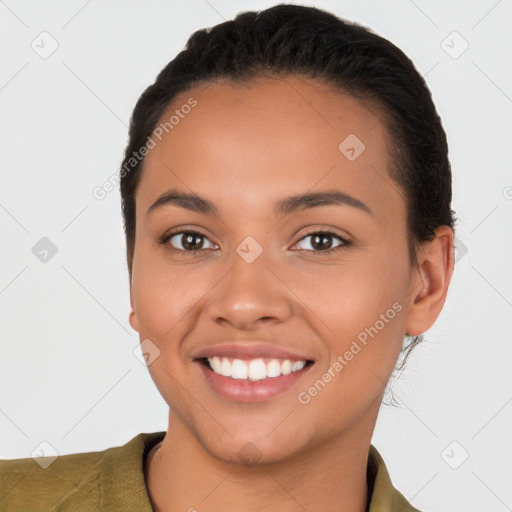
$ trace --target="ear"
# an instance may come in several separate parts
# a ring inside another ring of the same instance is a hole
[[[413,336],[420,335],[429,329],[437,319],[444,305],[454,268],[454,234],[452,228],[443,225],[434,230],[436,236],[433,240],[425,242],[417,252],[418,267],[413,269],[413,277],[411,281],[409,309],[406,324],[406,334]]]
[[[135,331],[139,332],[139,324],[135,307],[133,297],[133,291],[131,283],[131,279],[130,281],[130,305],[129,322],[132,327]]]

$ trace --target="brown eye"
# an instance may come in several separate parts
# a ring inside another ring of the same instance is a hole
[[[318,252],[324,254],[348,247],[350,243],[338,234],[330,231],[316,231],[308,234],[301,239],[301,241],[312,239],[300,250],[306,250],[310,252]],[[339,243],[333,246],[333,239],[338,239]]]
[[[198,232],[192,231],[182,231],[180,232],[172,233],[168,235],[162,240],[162,244],[170,245],[172,250],[184,252],[195,252],[207,248],[212,248],[210,247],[205,247],[205,240],[213,246],[206,236]]]

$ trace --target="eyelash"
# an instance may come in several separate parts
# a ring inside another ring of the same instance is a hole
[[[342,243],[335,247],[325,250],[310,250],[298,249],[306,252],[324,255],[333,253],[351,246],[351,242],[350,242],[333,231],[327,229],[325,230],[319,230],[307,232],[297,243],[298,243],[309,236],[316,235],[328,235],[339,239]],[[194,254],[205,251],[204,249],[188,250],[176,249],[171,247],[167,242],[173,237],[177,235],[187,234],[191,234],[208,239],[208,237],[202,233],[192,229],[187,230],[179,230],[164,234],[159,240],[159,244],[166,247],[166,249],[172,252],[178,252],[190,254]]]

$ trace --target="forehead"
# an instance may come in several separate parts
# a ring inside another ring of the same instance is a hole
[[[229,204],[242,210],[256,208],[267,200],[271,204],[281,197],[317,189],[338,188],[355,195],[363,195],[371,202],[396,197],[398,186],[389,176],[389,136],[377,110],[359,100],[310,79],[290,76],[284,78],[259,79],[246,84],[212,84],[193,88],[176,96],[160,119],[160,137],[152,137],[156,146],[145,156],[144,169],[137,193],[138,206],[146,210],[157,196],[169,188],[177,188],[211,198],[215,202]]]

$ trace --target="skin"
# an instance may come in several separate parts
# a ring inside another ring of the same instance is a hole
[[[292,76],[276,79],[259,79],[243,85],[217,84],[192,89],[176,96],[162,120],[193,96],[199,103],[146,155],[144,169],[136,195],[136,238],[130,288],[131,306],[129,321],[142,340],[150,339],[161,352],[147,368],[170,409],[167,436],[151,452],[146,465],[146,485],[155,510],[263,511],[279,509],[285,511],[311,510],[359,512],[366,510],[368,495],[366,479],[368,451],[385,387],[393,371],[405,334],[418,335],[432,327],[443,306],[453,270],[453,231],[447,226],[438,227],[435,240],[417,248],[418,267],[412,267],[407,250],[406,211],[403,192],[389,176],[388,132],[381,119],[362,102],[304,77]],[[209,386],[191,356],[200,348],[234,339],[261,340],[306,354],[316,363],[290,390],[260,403],[242,403],[219,396]],[[315,383],[349,347],[358,334],[374,324],[396,301],[403,307],[308,404],[301,404],[296,397]],[[347,205],[322,206],[275,217],[274,204],[291,195],[330,189],[342,190],[366,204],[373,215]],[[145,212],[170,187],[209,198],[218,208],[219,216],[195,212],[171,204]],[[186,253],[185,237],[176,237],[165,246],[157,242],[170,228],[191,228],[204,234],[200,253]],[[349,161],[337,147],[350,134],[356,134],[367,148],[355,161]],[[250,265],[235,250],[250,235],[264,250]],[[249,442],[257,448],[258,460],[252,467],[241,463],[238,453]],[[306,230],[318,233],[327,228],[338,233],[316,248]],[[352,243],[328,255],[321,250],[340,245],[338,234]]]

